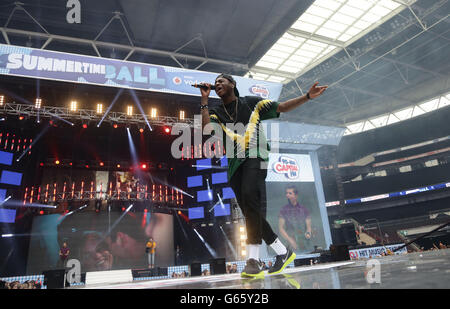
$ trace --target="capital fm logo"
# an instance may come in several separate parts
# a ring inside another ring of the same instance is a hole
[[[256,95],[264,99],[266,99],[268,98],[270,93],[268,88],[262,85],[254,85],[250,87],[249,90],[252,94]]]
[[[292,158],[285,156],[280,156],[278,160],[278,161],[273,164],[273,171],[278,174],[283,174],[287,178],[292,180],[293,179],[297,179],[299,176],[299,166],[296,160]]]

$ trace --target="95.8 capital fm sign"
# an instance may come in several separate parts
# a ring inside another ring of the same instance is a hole
[[[312,166],[311,161],[309,155],[297,154],[290,154],[270,153],[269,156],[268,171],[266,181],[273,182],[314,182],[314,178]]]
[[[203,82],[214,83],[215,79],[220,73],[215,73],[149,64],[59,52],[10,45],[0,44],[0,74],[42,79],[125,88],[185,95],[201,96],[199,89],[192,87],[193,84]],[[241,96],[257,96],[274,101],[278,100],[282,88],[282,84],[263,81],[259,81],[238,76],[234,76]],[[213,90],[210,97],[218,97]]]

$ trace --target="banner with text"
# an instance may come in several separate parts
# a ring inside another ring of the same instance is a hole
[[[200,96],[199,89],[192,87],[192,84],[204,82],[213,83],[219,74],[201,71],[126,61],[51,51],[8,45],[0,44],[0,74],[42,79],[125,88],[185,95]],[[238,76],[234,76],[241,96],[259,96],[265,99],[278,100],[283,84],[264,81],[255,80]],[[210,97],[219,98],[213,90]]]

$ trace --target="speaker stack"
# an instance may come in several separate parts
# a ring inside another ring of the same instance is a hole
[[[64,288],[65,284],[65,269],[59,269],[55,270],[48,270],[43,272],[44,278],[44,285],[46,285],[48,290],[49,289],[57,289]]]
[[[225,274],[226,272],[225,258],[218,258],[210,260],[210,271],[211,275]]]
[[[197,263],[195,262],[190,264],[190,276],[201,276],[201,263]]]

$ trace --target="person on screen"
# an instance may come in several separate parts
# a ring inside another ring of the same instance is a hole
[[[314,83],[306,95],[289,100],[281,103],[254,96],[240,97],[235,79],[230,74],[220,74],[214,81],[215,92],[221,99],[219,106],[209,109],[208,100],[212,85],[208,83],[203,83],[199,86],[201,95],[200,107],[202,118],[202,129],[211,123],[214,131],[222,133],[225,148],[230,147],[232,149],[225,149],[228,160],[228,179],[237,199],[245,219],[247,231],[247,248],[248,256],[245,268],[241,273],[241,277],[257,277],[265,275],[259,260],[262,240],[276,252],[276,262],[268,274],[275,274],[280,272],[295,259],[295,254],[290,248],[286,248],[273,231],[266,219],[266,201],[265,180],[267,173],[267,168],[262,167],[267,163],[270,148],[262,131],[261,121],[280,117],[280,112],[289,112],[310,100],[319,96],[326,90],[328,86],[318,86],[318,82]],[[234,128],[245,127],[245,132],[236,133]],[[229,129],[230,125],[235,125],[233,129]]]
[[[295,250],[300,249],[304,249],[306,243],[306,247],[310,247],[310,242],[312,234],[310,213],[307,208],[302,205],[298,202],[298,189],[292,185],[286,188],[286,196],[288,203],[282,207],[279,213],[279,231],[283,238],[287,240],[290,246]]]
[[[59,260],[58,267],[65,267],[65,264],[67,260],[70,253],[70,250],[67,245],[67,242],[63,242],[63,246],[60,248],[59,253]]]
[[[148,263],[148,258],[143,249],[146,245],[148,238],[158,234],[158,230],[166,225],[166,220],[168,216],[160,213],[153,213],[148,223],[143,226],[141,220],[133,213],[128,213],[122,217],[120,213],[110,213],[112,217],[110,221],[107,213],[102,213],[93,215],[89,213],[73,214],[63,219],[58,226],[58,238],[63,239],[71,239],[71,244],[75,247],[70,250],[75,254],[74,258],[78,259],[81,262],[82,272],[132,268],[140,268],[147,267]]]
[[[146,252],[148,256],[148,260],[149,268],[154,268],[155,264],[155,258],[156,246],[156,242],[152,239],[154,238],[150,238],[146,244]]]

